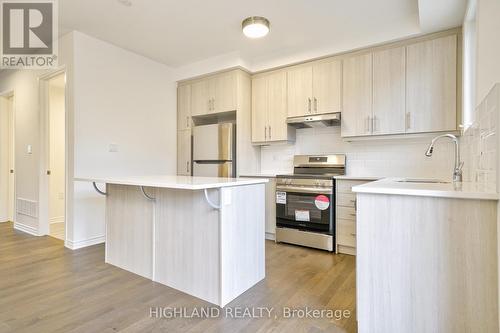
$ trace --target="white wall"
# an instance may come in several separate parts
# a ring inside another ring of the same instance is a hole
[[[51,174],[49,178],[49,223],[64,222],[65,206],[65,152],[65,92],[63,86],[55,86],[49,82],[49,110],[50,114],[49,119],[49,137],[50,168]]]
[[[73,114],[74,138],[74,177],[92,177],[106,175],[176,174],[176,86],[171,70],[166,66],[78,32],[74,32]],[[95,192],[90,183],[74,182],[73,199],[72,225],[68,227],[68,246],[77,247],[102,240],[104,233],[104,198]],[[109,144],[116,144],[119,152],[109,152]]]
[[[479,105],[484,99],[495,83],[500,82],[500,44],[498,35],[500,31],[500,0],[478,0],[477,15],[477,76],[476,105]]]

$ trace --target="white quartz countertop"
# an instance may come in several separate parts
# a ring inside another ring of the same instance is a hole
[[[380,180],[352,187],[353,192],[360,193],[385,194],[399,195],[420,196],[451,198],[466,199],[489,200],[498,200],[499,196],[494,187],[485,184],[468,182],[454,184],[450,182],[448,183],[432,183],[410,182],[402,182],[403,178],[385,178]]]
[[[127,176],[105,177],[74,178],[75,181],[81,181],[101,183],[124,185],[166,188],[176,189],[199,190],[203,189],[227,187],[250,185],[264,183],[268,182],[268,179],[260,178],[230,178],[208,177],[174,176],[172,175],[159,175],[155,176]]]
[[[338,175],[340,176],[336,176],[333,178],[340,180],[348,180],[373,181],[378,180],[385,177],[368,176],[364,176],[346,175]]]

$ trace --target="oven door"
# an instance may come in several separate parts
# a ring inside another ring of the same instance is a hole
[[[288,186],[278,186],[276,189],[276,206],[277,226],[294,228],[306,230],[326,232],[333,233],[333,228],[332,219],[334,215],[333,194],[332,188],[304,187],[296,187]]]

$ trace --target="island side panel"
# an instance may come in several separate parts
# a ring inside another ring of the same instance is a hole
[[[155,228],[155,275],[153,280],[218,305],[220,301],[220,288],[219,273],[220,269],[219,254],[219,212],[209,206],[205,200],[203,190],[188,190],[159,188],[156,195]],[[217,190],[209,190],[213,194],[217,194]],[[212,200],[218,202],[218,198],[214,196]]]
[[[496,201],[471,200],[357,193],[357,300],[359,332],[498,332],[497,263]]]
[[[221,227],[221,284],[222,288],[221,301],[222,307],[266,277],[265,275],[265,184],[252,185],[222,188]]]
[[[106,198],[106,262],[113,265],[147,278],[152,278],[152,259],[153,255],[152,251],[153,231],[153,203],[143,197],[139,186],[118,185],[108,184],[107,189],[108,194]],[[148,189],[148,193],[154,194],[154,189]]]

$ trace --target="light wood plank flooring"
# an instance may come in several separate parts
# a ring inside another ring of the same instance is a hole
[[[104,245],[98,245],[74,251],[64,248],[63,242],[51,237],[34,237],[14,230],[11,223],[1,223],[0,228],[0,332],[208,332],[356,332],[355,305],[355,258],[347,255],[333,255],[325,252],[266,241],[266,279],[255,286],[229,304],[228,308],[245,307],[272,307],[279,318],[237,319],[223,317],[206,319],[200,318],[150,318],[150,307],[187,307],[189,313],[195,307],[206,307],[210,304],[170,288],[104,263]],[[332,309],[349,310],[352,316],[347,319],[287,319],[282,317],[282,307],[299,308],[307,307],[318,309]]]

